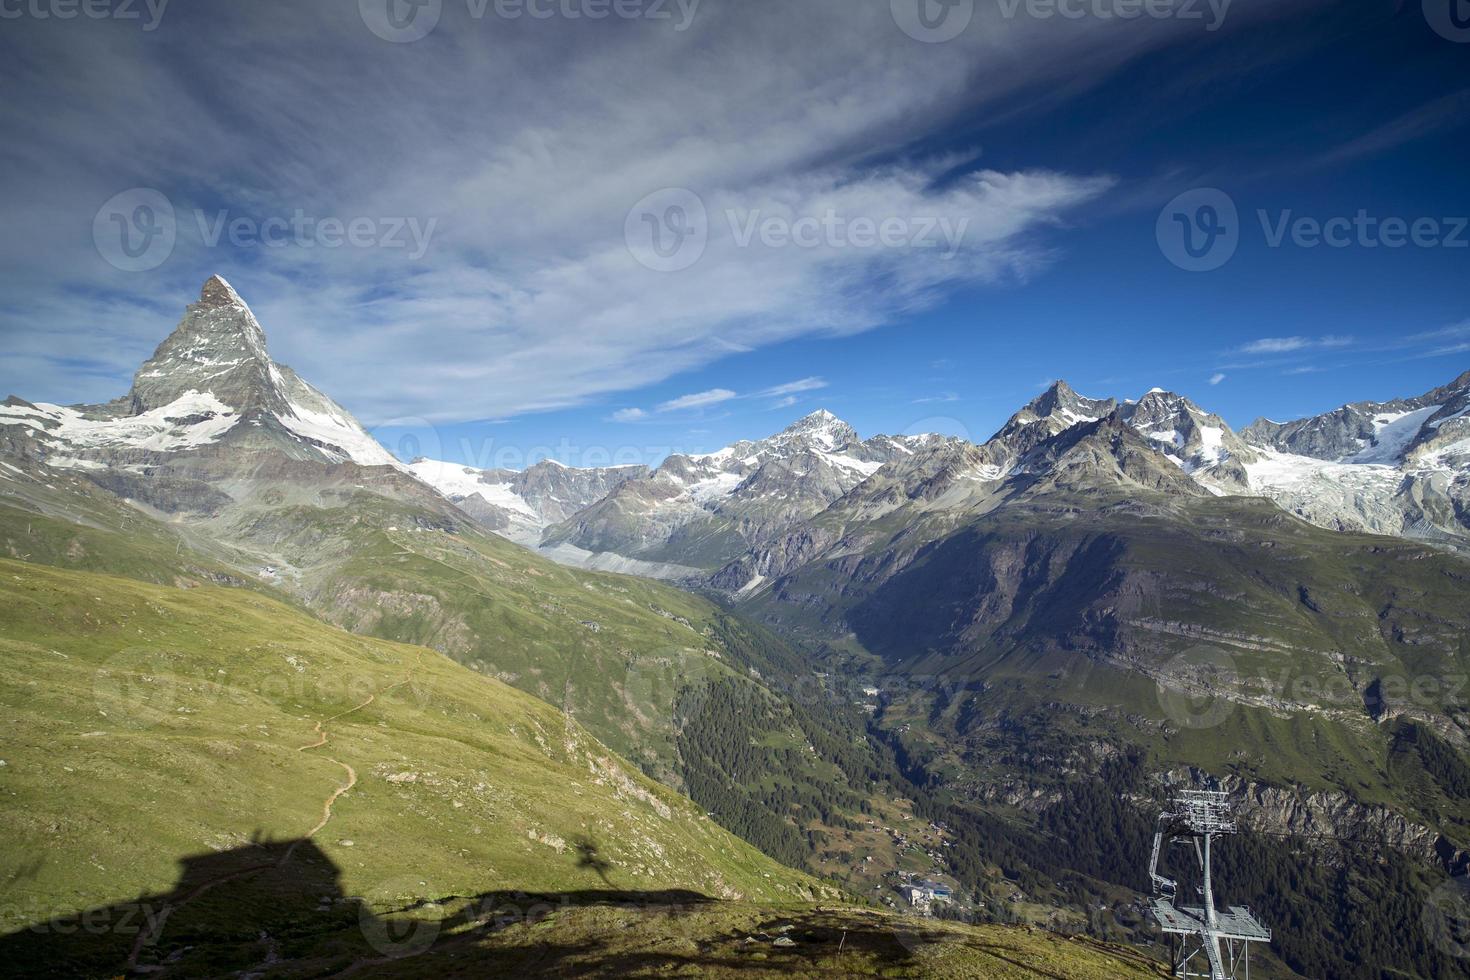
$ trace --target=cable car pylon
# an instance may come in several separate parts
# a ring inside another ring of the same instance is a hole
[[[1170,936],[1171,964],[1175,977],[1214,980],[1249,980],[1249,944],[1271,941],[1271,934],[1245,906],[1231,906],[1222,911],[1215,906],[1211,865],[1211,844],[1216,837],[1238,832],[1229,812],[1227,793],[1194,790],[1181,792],[1170,809],[1160,815],[1152,849],[1149,873],[1153,891],[1151,911],[1164,933]],[[1176,905],[1178,882],[1160,873],[1160,862],[1166,848],[1177,843],[1192,848],[1202,875],[1199,906]]]

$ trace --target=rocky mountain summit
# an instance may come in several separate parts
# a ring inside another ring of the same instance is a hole
[[[1458,443],[1470,441],[1470,370],[1450,383],[1419,396],[1382,402],[1357,402],[1320,415],[1283,424],[1261,418],[1241,432],[1248,441],[1285,453],[1331,462],[1393,464],[1409,461],[1438,459]],[[1470,454],[1470,445],[1457,448],[1457,454]]]
[[[138,371],[128,394],[105,405],[68,407],[30,403],[13,397],[0,407],[0,431],[13,451],[53,466],[94,470],[108,465],[135,471],[171,460],[180,452],[219,460],[266,451],[279,451],[294,459],[333,463],[350,462],[365,466],[398,466],[397,461],[343,408],[268,355],[265,335],[251,310],[225,280],[216,275],[204,284],[198,302],[190,305],[178,326]]]

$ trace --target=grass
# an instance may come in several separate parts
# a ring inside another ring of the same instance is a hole
[[[731,617],[709,601],[656,582],[566,568],[471,526],[441,501],[438,511],[414,496],[396,499],[338,481],[319,493],[287,483],[250,494],[214,518],[190,517],[163,524],[76,476],[46,474],[47,484],[15,475],[0,487],[11,498],[0,510],[0,554],[70,569],[100,571],[164,585],[231,584],[267,593],[354,633],[431,647],[483,675],[503,681],[567,712],[599,740],[668,787],[688,789],[679,736],[686,720],[675,708],[712,682],[735,685],[771,704],[776,726],[761,742],[772,750],[791,743],[796,727],[781,697],[749,672],[749,663],[722,638]],[[834,778],[830,763],[803,757],[784,773],[793,781],[819,790]],[[727,803],[705,802],[718,818],[737,825]],[[741,791],[752,796],[758,788],[741,780]]]
[[[638,772],[556,709],[427,650],[346,634],[263,595],[223,588],[176,589],[0,560],[0,699],[4,716],[0,798],[8,824],[1,848],[3,925],[11,927],[173,886],[182,857],[247,850],[257,841],[299,840],[321,821],[328,798],[356,778],[312,840],[340,870],[344,893],[365,896],[406,875],[425,882],[420,894],[469,894],[504,888],[567,889],[614,881],[623,888],[685,888],[715,897],[792,900],[815,895],[815,882],[774,862],[716,826],[693,804]],[[589,843],[599,856],[597,866],[583,863]]]

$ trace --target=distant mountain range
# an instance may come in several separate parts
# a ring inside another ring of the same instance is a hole
[[[1259,496],[1320,527],[1401,536],[1461,550],[1470,549],[1470,371],[1450,383],[1418,397],[1356,403],[1316,417],[1283,424],[1261,420],[1236,434],[1223,419],[1179,395],[1156,388],[1135,401],[1086,398],[1061,381],[1016,413],[989,441],[976,445],[946,436],[877,436],[864,441],[848,424],[822,410],[772,436],[701,455],[673,454],[656,468],[572,469],[545,461],[524,472],[483,470],[429,460],[416,460],[410,471],[457,502],[490,529],[570,563],[600,565],[695,582],[713,573],[717,584],[738,589],[754,586],[734,580],[726,566],[742,558],[753,567],[763,564],[759,555],[792,529],[830,509],[847,510],[894,482],[905,484],[924,472],[977,489],[999,487],[1015,477],[1033,479],[1053,464],[1042,445],[1072,429],[1106,420],[1130,428],[1144,439],[1140,451],[1178,472],[1158,471],[1149,480],[1180,495]],[[970,504],[956,496],[930,507],[963,510]]]

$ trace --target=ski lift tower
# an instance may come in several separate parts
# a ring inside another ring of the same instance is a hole
[[[1215,908],[1211,867],[1211,842],[1216,837],[1237,832],[1230,817],[1226,793],[1207,791],[1184,791],[1177,799],[1172,810],[1161,814],[1154,839],[1149,872],[1153,887],[1152,913],[1165,934],[1170,936],[1171,963],[1175,977],[1211,980],[1249,980],[1249,944],[1271,941],[1271,934],[1245,906],[1231,906],[1225,910]],[[1166,844],[1185,844],[1193,848],[1201,871],[1200,906],[1176,905],[1177,882],[1159,873],[1160,854]]]

